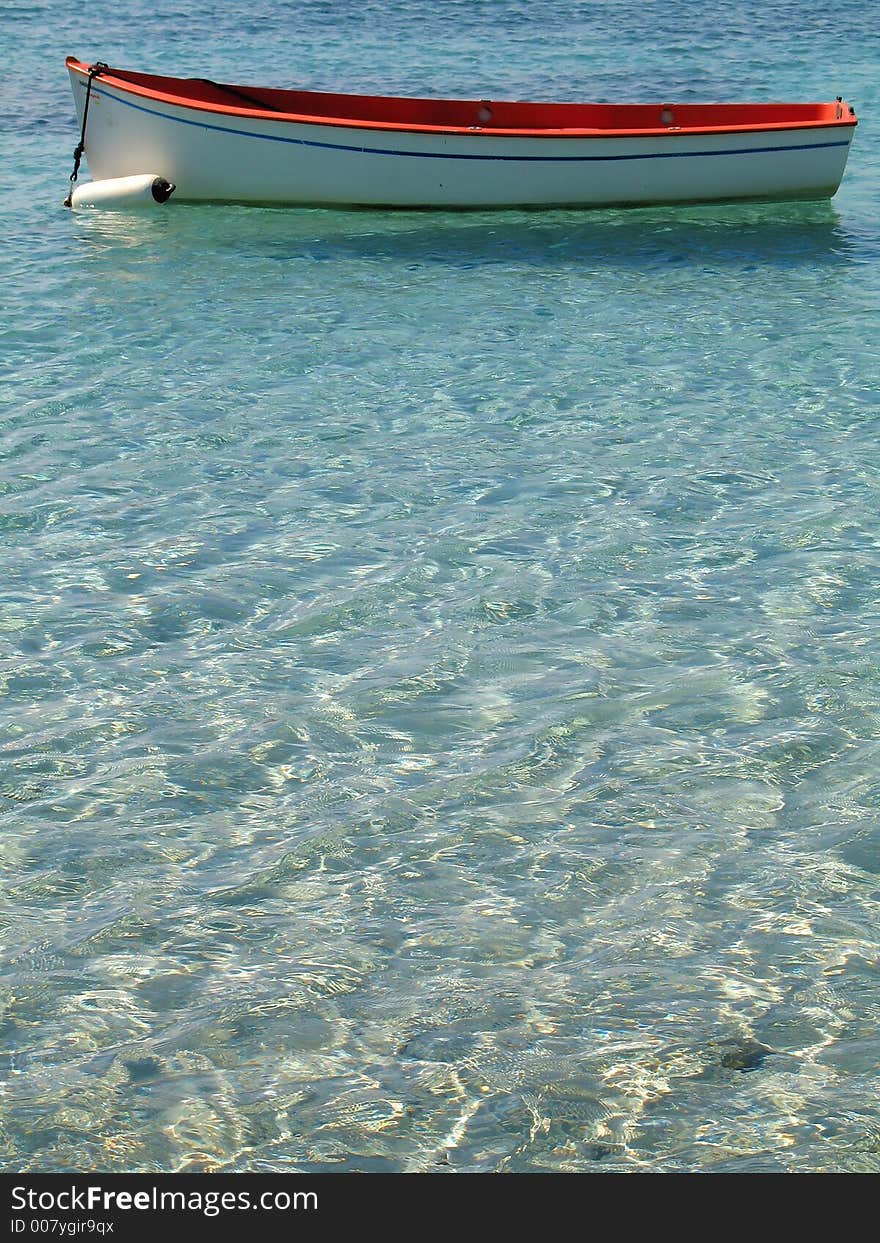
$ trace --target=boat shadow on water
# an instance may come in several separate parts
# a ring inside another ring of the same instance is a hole
[[[379,260],[410,264],[436,264],[456,268],[481,267],[492,264],[525,265],[612,263],[624,268],[695,265],[796,267],[805,264],[835,266],[856,260],[860,246],[830,202],[799,203],[753,203],[624,209],[467,211],[361,210],[177,204],[148,215],[94,211],[77,215],[79,241],[93,248],[157,248],[167,260],[184,260],[188,254],[223,259],[289,262],[309,258],[315,261]]]

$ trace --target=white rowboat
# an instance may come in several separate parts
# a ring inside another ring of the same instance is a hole
[[[857,119],[845,102],[720,104],[636,104],[546,103],[382,97],[283,90],[165,77],[87,64],[69,56],[67,64],[80,123],[87,112],[83,143],[92,177],[104,180],[149,174],[176,186],[175,200],[386,207],[474,208],[636,205],[712,201],[831,198],[841,182]]]

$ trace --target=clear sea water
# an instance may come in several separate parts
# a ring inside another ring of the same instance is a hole
[[[0,576],[3,1166],[18,1170],[875,1171],[880,1169],[880,820],[880,37],[875,4],[751,0],[695,6],[676,0],[393,2],[94,0],[87,6],[48,0],[0,9],[0,39],[9,56],[3,110]],[[606,100],[849,98],[861,117],[844,185],[833,203],[542,214],[399,214],[174,206],[146,218],[69,214],[61,206],[77,137],[64,54],[162,72],[323,89]]]

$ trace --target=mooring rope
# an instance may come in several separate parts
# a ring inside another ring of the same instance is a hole
[[[219,83],[206,78],[197,78],[193,80],[210,86],[218,90],[232,95],[264,111],[283,112],[281,108],[246,92],[237,87]]]
[[[68,196],[64,201],[64,206],[70,207],[74,188],[77,181],[82,156],[85,151],[85,144],[86,130],[93,79],[103,72],[109,70],[109,65],[103,62],[97,62],[89,67],[87,88],[80,140],[74,151],[74,166],[70,178],[70,187]]]

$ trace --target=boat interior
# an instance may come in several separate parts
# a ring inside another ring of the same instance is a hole
[[[136,93],[164,101],[237,115],[261,113],[336,125],[349,124],[365,127],[515,133],[654,133],[666,130],[723,131],[823,126],[856,123],[852,109],[840,101],[809,103],[661,103],[637,104],[528,102],[375,96],[289,90],[219,83],[203,78],[174,78],[111,68],[100,76],[130,86]],[[87,74],[89,66],[70,56],[68,65]]]

